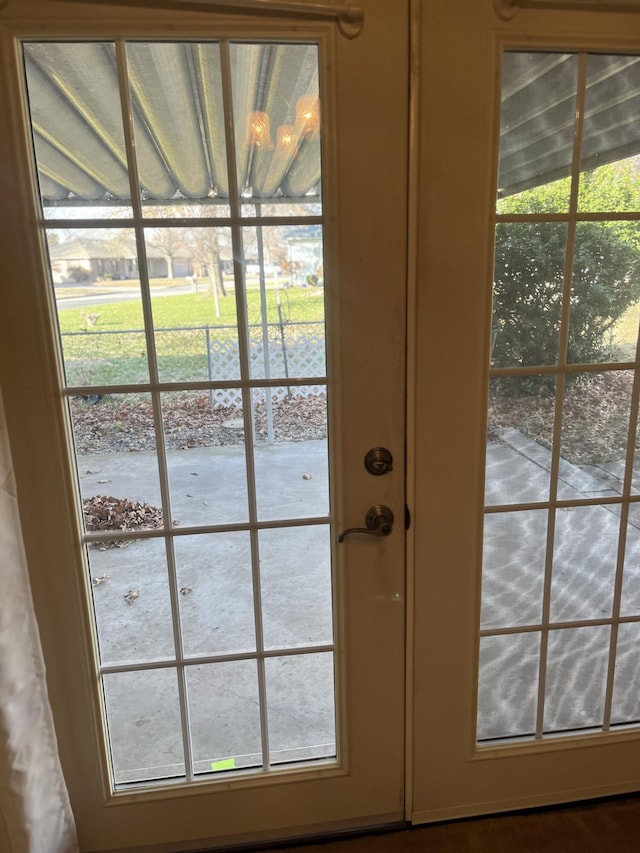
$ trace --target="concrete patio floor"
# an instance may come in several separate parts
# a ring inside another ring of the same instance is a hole
[[[250,533],[243,531],[176,536],[172,542],[176,573],[178,622],[184,654],[192,659],[256,652],[255,594],[260,596],[260,618],[265,650],[326,646],[333,643],[329,526],[317,524],[262,530],[257,538],[260,555],[260,585],[253,587]],[[121,548],[91,547],[88,552],[91,579],[107,578],[92,588],[101,659],[105,667],[168,662],[175,657],[170,584],[164,540],[147,538]],[[184,771],[178,680],[172,667],[112,674],[104,676],[116,781],[121,782],[181,775]],[[258,675],[255,659],[213,663],[193,663],[186,668],[184,687],[188,693],[194,769],[198,772],[262,765]],[[332,653],[317,652],[276,657],[265,662],[269,750],[272,763],[331,757],[335,754]],[[243,446],[169,450],[167,457],[172,517],[181,528],[247,522],[249,517]],[[255,447],[257,512],[260,520],[319,518],[328,516],[328,472],[325,440]],[[160,506],[160,487],[155,453],[144,452],[82,457],[78,459],[82,497],[105,495]]]
[[[549,608],[550,623],[565,623],[608,619],[612,615],[620,528],[620,504],[557,508],[556,512]],[[488,630],[539,624],[542,618],[548,511],[531,509],[485,516],[481,627]],[[550,631],[547,655],[544,730],[558,732],[597,727],[602,723],[609,656],[610,626],[590,625]],[[524,632],[516,635],[488,636],[481,641],[478,734],[479,739],[517,736],[535,731],[540,641],[540,632]],[[549,496],[551,452],[514,429],[497,430],[487,449],[486,502],[488,506],[543,501]],[[639,625],[632,623],[620,625],[611,713],[611,725],[640,721],[640,673],[637,650],[640,639]],[[565,501],[610,498],[621,495],[624,464],[618,461],[581,467],[560,460],[558,498]],[[626,544],[620,610],[622,616],[640,615],[640,505],[632,505],[626,527]],[[632,494],[639,494],[640,476],[634,474]]]
[[[184,684],[179,685],[174,668],[160,666],[175,657],[170,586],[163,540],[137,541],[125,548],[88,549],[91,578],[109,577],[92,588],[103,665],[161,664],[156,668],[104,676],[116,782],[179,776],[185,772],[178,690],[188,694],[194,768],[197,773],[261,765],[260,687],[255,660],[256,626],[261,622],[266,650],[327,646],[332,643],[330,540],[326,523],[260,531],[260,585],[252,574],[250,535],[245,531],[175,536],[177,623],[185,655],[199,661],[186,667]],[[619,506],[566,507],[557,511],[550,602],[551,622],[606,619],[612,609],[620,515]],[[264,691],[267,697],[269,754],[274,763],[331,757],[335,750],[332,654],[324,650],[303,654],[286,654],[266,660]],[[481,627],[489,630],[537,624],[542,617],[547,511],[532,509],[486,516]],[[545,729],[553,732],[580,729],[601,724],[611,628],[598,624],[550,632],[545,697]],[[540,641],[539,631],[484,637],[481,646],[478,733],[481,739],[526,735],[535,730]],[[182,527],[248,521],[248,506],[242,446],[173,450],[167,453],[172,516]],[[258,446],[255,450],[257,507],[260,520],[322,518],[328,514],[328,484],[325,440]],[[549,491],[550,452],[512,428],[497,432],[487,451],[487,505],[542,501]],[[78,458],[82,496],[110,495],[159,506],[160,492],[155,453],[128,453]],[[638,624],[621,625],[611,722],[620,723],[640,719],[640,672],[637,661]],[[562,461],[558,494],[564,501],[620,495],[621,463],[581,469]],[[640,614],[640,517],[634,511],[629,519],[621,613]],[[248,659],[199,662],[217,655],[246,655]],[[256,623],[254,595],[260,595],[259,619]]]

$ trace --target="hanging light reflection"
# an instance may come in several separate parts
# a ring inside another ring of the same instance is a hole
[[[270,120],[267,112],[257,111],[250,111],[247,116],[246,146],[251,147],[270,150],[274,147],[271,139],[270,126]]]
[[[296,126],[304,135],[318,134],[320,126],[320,108],[319,99],[314,96],[304,96],[299,98],[296,104]]]
[[[288,154],[294,149],[296,142],[296,128],[292,125],[282,125],[276,129],[276,150],[282,154]]]

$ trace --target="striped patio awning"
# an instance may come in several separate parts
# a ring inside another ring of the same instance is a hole
[[[41,193],[43,204],[96,204],[121,203],[130,197],[120,82],[127,81],[139,181],[145,201],[165,201],[176,198],[201,202],[227,200],[229,192],[226,119],[233,118],[237,187],[245,200],[318,197],[320,174],[319,91],[317,47],[309,44],[231,43],[228,71],[232,103],[225,113],[221,46],[214,42],[127,42],[126,61],[119,66],[114,42],[26,42],[24,56]],[[579,58],[576,53],[506,52],[503,63],[499,194],[504,196],[569,175],[573,152]],[[640,153],[640,57],[591,54],[587,58],[582,164],[584,170]]]

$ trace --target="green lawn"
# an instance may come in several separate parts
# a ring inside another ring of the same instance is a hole
[[[175,328],[234,325],[236,321],[235,295],[233,291],[219,301],[221,317],[216,317],[213,297],[204,291],[202,283],[198,293],[163,296],[152,297],[154,324],[157,328]],[[62,333],[83,331],[87,329],[86,315],[91,313],[100,314],[94,331],[143,329],[141,301],[133,301],[105,303],[87,308],[64,309],[59,311],[60,329]],[[279,292],[283,321],[288,322],[321,322],[324,318],[324,295],[321,289],[291,288]],[[252,288],[247,291],[247,310],[250,323],[260,323],[262,318],[259,288]],[[268,323],[275,323],[279,321],[276,290],[267,290],[266,295]]]
[[[201,284],[202,292],[152,298],[156,350],[161,382],[238,379],[240,374],[237,359],[236,306],[233,290],[220,300],[221,317],[216,318],[214,301]],[[59,319],[68,385],[132,384],[149,381],[141,302],[133,301],[109,302],[88,308],[60,309]],[[280,314],[276,292],[268,289],[266,296],[269,337],[279,352],[291,352],[305,338],[324,338],[321,326],[324,315],[323,292],[319,289],[300,288],[280,291]],[[247,312],[250,325],[257,324],[251,331],[251,341],[259,342],[262,338],[262,316],[259,288],[247,292]],[[94,325],[88,325],[87,315],[98,315]],[[210,378],[208,354],[212,354],[213,372]]]
[[[634,359],[638,334],[640,314],[640,303],[636,303],[631,305],[614,326],[614,344],[620,349],[620,356],[622,360]]]

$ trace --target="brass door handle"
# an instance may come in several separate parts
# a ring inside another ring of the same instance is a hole
[[[373,505],[367,511],[365,518],[365,527],[358,527],[350,528],[342,532],[338,537],[338,542],[342,543],[347,535],[354,533],[359,533],[377,536],[388,536],[392,531],[394,518],[392,510],[388,507],[384,505]]]

